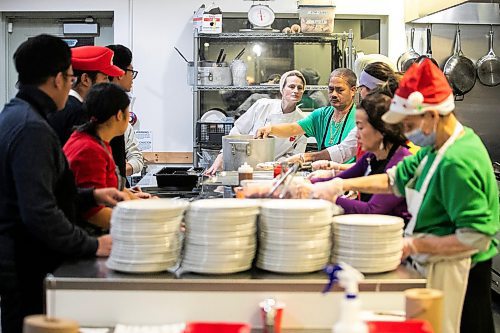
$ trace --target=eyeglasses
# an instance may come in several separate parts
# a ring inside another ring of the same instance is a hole
[[[62,73],[65,78],[71,78],[71,83],[72,85],[76,83],[78,79],[78,77],[77,76],[73,74],[65,73],[64,72]]]
[[[129,69],[125,69],[125,71],[133,72],[132,73],[132,79],[135,79],[137,77],[138,73],[138,71],[136,70]]]

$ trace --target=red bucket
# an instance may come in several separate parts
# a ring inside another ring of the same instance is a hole
[[[184,333],[250,333],[251,329],[250,325],[245,323],[240,323],[218,322],[188,322],[184,331]]]
[[[408,321],[396,322],[374,321],[367,322],[369,329],[369,333],[434,333],[433,329],[429,322],[422,320],[406,320]]]

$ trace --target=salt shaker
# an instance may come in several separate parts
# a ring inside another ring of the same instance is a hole
[[[246,78],[247,72],[247,67],[246,63],[239,59],[237,60],[233,60],[231,64],[231,70],[233,81],[233,85],[236,86],[246,86],[247,84]]]

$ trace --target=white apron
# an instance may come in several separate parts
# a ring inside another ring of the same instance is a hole
[[[451,256],[425,255],[416,255],[412,256],[415,266],[427,279],[427,287],[443,291],[443,333],[458,333],[460,329],[461,314],[464,301],[471,261],[471,255],[477,251],[468,251]],[[411,213],[412,217],[405,229],[405,236],[413,235],[413,233],[420,208],[428,187],[429,183],[433,176],[447,149],[456,141],[463,129],[463,126],[457,122],[454,132],[439,150],[424,180],[420,192],[414,189],[416,182],[427,162],[428,158],[426,155],[419,165],[414,176],[408,183],[405,188],[405,193],[408,210]],[[435,237],[434,235],[426,234],[414,235],[416,237]]]

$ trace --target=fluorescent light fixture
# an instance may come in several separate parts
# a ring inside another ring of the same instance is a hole
[[[63,23],[63,34],[66,35],[78,35],[95,36],[99,36],[100,34],[99,24],[97,23],[72,22],[66,22],[68,23]]]

